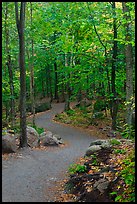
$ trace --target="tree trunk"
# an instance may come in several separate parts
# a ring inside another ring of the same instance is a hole
[[[127,6],[127,2],[122,2],[123,11],[124,15],[124,17],[126,21],[127,22],[125,26],[126,26],[126,31],[125,38],[126,42],[129,42],[125,45],[125,49],[126,65],[126,102],[128,102],[127,106],[126,117],[126,122],[129,128],[130,126],[131,128],[132,120],[132,112],[133,94],[133,54],[131,41],[132,39],[131,33],[130,17],[131,19],[130,14],[129,7]]]
[[[35,106],[34,91],[34,65],[33,61],[34,55],[34,45],[33,38],[32,36],[31,43],[32,57],[31,67],[29,68],[31,68],[30,71],[31,75],[30,73],[30,96],[32,107],[31,107],[33,115],[33,125],[35,125]],[[32,27],[32,2],[30,2],[30,6],[31,16],[31,29]]]
[[[42,89],[42,93],[41,97],[44,98],[45,96],[45,82],[43,78],[43,70],[41,73],[41,81]],[[45,73],[44,72],[44,74],[45,74]]]
[[[48,73],[49,71],[48,75],[49,73],[49,88],[51,103],[53,101],[53,97],[52,88],[52,78],[50,73],[51,71],[49,69]]]
[[[116,75],[116,71],[117,55],[118,49],[117,45],[117,41],[114,39],[117,39],[117,34],[116,19],[115,4],[115,2],[112,2],[112,7],[114,16],[113,21],[114,38],[113,50],[112,63],[111,81],[112,87],[112,94],[111,105],[111,109],[112,125],[112,129],[115,130],[116,130],[116,122],[118,109],[118,105],[117,96],[115,82]]]
[[[58,89],[58,80],[57,67],[56,58],[54,64],[55,78],[55,95],[54,99],[58,101],[56,102],[59,102]]]
[[[70,76],[68,74],[66,86],[65,99],[65,106],[64,111],[66,111],[70,110],[70,93],[69,80]],[[64,55],[65,59],[65,66],[67,67],[69,62],[68,58],[68,54],[66,54]]]
[[[21,2],[20,11],[20,19],[19,17],[18,6],[18,2],[15,2],[15,8],[16,22],[18,31],[19,41],[19,58],[20,76],[20,132],[21,130],[20,137],[20,148],[26,147],[28,146],[27,141],[26,123],[26,77],[25,60],[25,41],[24,36],[25,18],[25,8],[26,2]]]
[[[10,52],[9,43],[10,45],[9,38],[9,30],[7,26],[8,14],[8,2],[6,2],[6,6],[5,19],[5,26],[6,42],[6,46],[7,60],[7,64],[9,76],[10,93],[10,106],[11,108],[10,113],[11,127],[13,128],[15,124],[15,108],[14,93],[13,75],[11,60]]]

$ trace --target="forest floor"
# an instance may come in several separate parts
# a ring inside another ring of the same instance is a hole
[[[65,143],[65,144],[58,147],[49,147],[41,149],[36,148],[32,149],[21,150],[16,154],[3,155],[2,170],[2,196],[3,202],[78,202],[95,202],[104,202],[108,201],[113,202],[115,195],[109,198],[108,193],[100,195],[98,190],[92,192],[92,183],[87,175],[95,173],[100,167],[100,163],[104,162],[104,167],[115,163],[117,167],[116,171],[119,171],[121,167],[121,162],[124,158],[124,154],[117,155],[112,153],[112,151],[104,152],[100,152],[98,164],[94,168],[90,169],[86,172],[70,176],[68,173],[68,168],[72,163],[83,164],[86,162],[87,166],[91,166],[91,159],[85,158],[83,157],[87,148],[91,142],[97,139],[108,139],[107,132],[102,130],[106,125],[106,123],[98,126],[94,126],[88,129],[84,127],[74,127],[70,124],[63,124],[54,120],[53,120],[55,115],[62,112],[64,108],[64,103],[60,103],[56,104],[52,104],[52,109],[48,111],[36,114],[36,125],[61,136]],[[123,143],[122,146],[117,146],[117,149],[126,149],[128,154],[134,147]],[[71,179],[75,180],[75,190],[69,191],[66,187],[67,183],[71,182]],[[117,191],[117,186],[121,186],[121,179],[118,183],[110,188],[110,192]],[[106,172],[105,177],[110,178],[115,177],[114,172]],[[77,182],[77,177],[79,177],[79,182]],[[119,134],[116,138],[120,138]],[[107,125],[111,125],[108,122]]]
[[[128,143],[124,141],[120,144],[114,145],[113,148],[108,149],[104,150],[102,149],[95,155],[88,157],[82,157],[70,168],[70,172],[68,178],[61,182],[60,187],[60,191],[62,191],[62,194],[58,196],[56,202],[113,202],[117,201],[122,202],[127,202],[134,201],[135,195],[135,188],[134,183],[135,181],[133,177],[135,177],[135,171],[134,151],[134,147],[133,143]],[[80,171],[84,165],[86,170]],[[127,167],[128,162],[130,162],[130,167],[131,168]],[[130,183],[134,184],[129,187]],[[99,182],[102,181],[102,183]]]
[[[90,125],[90,123],[92,114],[88,115],[90,111],[91,113],[90,107],[85,109],[75,107],[76,103],[72,103],[71,108],[68,112],[64,112],[55,116],[55,121],[65,123],[69,126],[73,126],[81,129],[93,135],[99,139],[107,139],[112,138],[112,141],[119,143],[114,145],[108,149],[101,149],[98,153],[94,155],[89,157],[85,156],[81,157],[72,167],[68,169],[69,175],[67,179],[62,184],[62,196],[58,197],[57,202],[67,202],[71,201],[76,202],[113,202],[118,201],[125,202],[134,201],[135,195],[135,165],[134,161],[135,157],[134,153],[135,149],[134,143],[128,141],[128,140],[123,139],[120,144],[118,140],[123,138],[119,131],[111,131],[111,118],[109,114],[104,113],[103,117],[95,118]],[[99,184],[100,186],[106,185],[107,181],[109,183],[107,188],[102,190],[101,188],[95,187],[97,183],[99,183],[100,179],[106,182]],[[123,111],[120,110],[118,114],[120,122],[123,120]],[[84,165],[86,171],[81,172]]]

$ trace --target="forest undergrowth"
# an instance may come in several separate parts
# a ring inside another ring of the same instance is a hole
[[[135,202],[135,149],[134,143],[132,138],[131,143],[123,138],[128,138],[128,133],[124,130],[124,126],[122,126],[122,122],[124,114],[124,110],[123,113],[120,109],[118,116],[118,123],[121,124],[121,130],[120,128],[116,131],[116,135],[112,138],[113,144],[111,149],[105,150],[101,150],[96,154],[92,155],[88,157],[84,156],[77,161],[77,163],[71,165],[68,169],[68,179],[63,182],[60,186],[62,186],[60,190],[61,190],[62,194],[58,197],[57,201],[60,202],[99,202]],[[83,107],[85,108],[77,107],[73,108],[66,112],[61,112],[63,113],[55,115],[55,121],[62,122],[68,125],[72,125],[83,129],[88,131],[99,139],[109,139],[109,131],[111,131],[111,119],[109,113],[107,113],[107,117],[103,111],[98,118],[93,117],[92,107]],[[97,188],[95,188],[96,183],[100,177],[107,180],[109,183],[107,190],[101,193]],[[123,139],[122,143],[119,142],[119,139]]]

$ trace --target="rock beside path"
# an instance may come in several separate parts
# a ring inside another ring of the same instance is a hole
[[[16,138],[16,137],[11,135],[7,133],[7,134],[2,136],[2,153],[15,153],[17,151]]]
[[[27,135],[28,143],[30,146],[31,147],[37,147],[39,143],[39,134],[38,133],[33,127],[27,126]]]
[[[47,131],[40,134],[40,145],[43,146],[58,146],[59,144],[63,144],[63,141],[59,135],[53,135],[53,133],[49,131]]]
[[[97,152],[102,149],[107,149],[111,148],[112,144],[111,146],[111,140],[96,140],[92,142],[91,143],[87,150],[86,151],[85,155],[88,156],[89,156],[95,153],[96,152]]]

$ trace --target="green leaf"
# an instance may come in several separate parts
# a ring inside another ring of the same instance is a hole
[[[118,201],[123,197],[120,195],[116,197],[115,200],[116,201]]]
[[[116,195],[118,193],[116,192],[111,192],[110,195]]]

